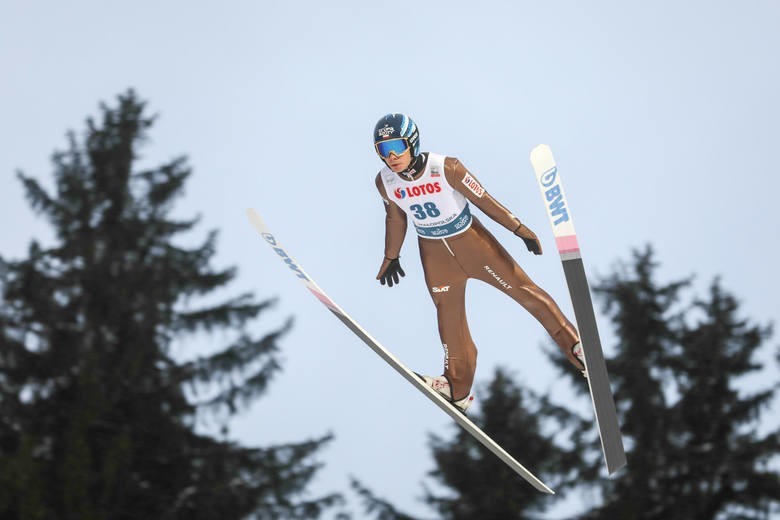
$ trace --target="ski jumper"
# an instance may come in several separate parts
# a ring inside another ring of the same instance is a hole
[[[499,224],[513,232],[521,225],[520,220],[488,194],[476,178],[457,159],[424,152],[405,173],[395,173],[386,166],[376,176],[376,186],[385,204],[386,214],[385,259],[398,258],[406,233],[408,220],[412,221],[418,236],[419,249],[427,287],[436,307],[439,333],[444,350],[444,374],[450,382],[453,400],[469,395],[476,368],[477,349],[470,335],[465,313],[465,290],[468,279],[473,278],[487,283],[510,296],[537,319],[572,363],[579,368],[580,364],[570,350],[579,341],[576,329],[566,318],[550,295],[536,285],[491,234],[470,211],[469,201]]]

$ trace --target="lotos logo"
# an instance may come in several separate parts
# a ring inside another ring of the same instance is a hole
[[[551,216],[554,220],[554,226],[570,220],[570,218],[566,207],[566,203],[560,186],[557,182],[557,167],[553,167],[541,176],[540,181],[543,187],[547,188],[544,192],[544,196],[548,203],[548,210]]]
[[[468,174],[462,179],[462,183],[473,193],[480,198],[484,195],[485,190],[479,183],[475,178]]]
[[[275,239],[272,234],[268,233],[263,233],[262,236],[267,242],[273,246],[274,246],[278,245]]]
[[[388,125],[385,126],[377,131],[379,137],[386,138],[390,136],[394,133],[395,130],[396,129]]]
[[[394,192],[395,198],[402,199],[408,197],[410,198],[427,194],[433,194],[441,191],[441,186],[439,182],[435,182],[407,188],[397,188]]]
[[[448,292],[450,288],[449,284],[448,286],[432,287],[431,289],[433,293],[441,293]]]

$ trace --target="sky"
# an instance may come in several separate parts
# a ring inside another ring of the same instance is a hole
[[[374,280],[383,255],[384,209],[373,183],[380,164],[370,140],[375,121],[388,112],[406,112],[419,124],[422,149],[459,158],[493,195],[539,235],[546,254],[533,257],[516,237],[485,217],[481,219],[530,275],[573,318],[561,266],[527,154],[539,142],[551,145],[565,186],[591,285],[647,243],[657,250],[660,283],[695,275],[694,290],[702,296],[714,276],[741,301],[743,315],[761,323],[777,322],[778,281],[774,263],[780,254],[779,222],[773,207],[780,185],[776,160],[780,139],[780,4],[777,0],[658,2],[495,1],[359,2],[188,2],[0,1],[0,219],[0,254],[6,258],[22,258],[31,239],[51,244],[51,229],[30,210],[14,172],[20,170],[51,186],[51,153],[66,148],[66,131],[83,132],[85,119],[131,86],[158,117],[138,168],[187,155],[194,172],[175,214],[203,216],[193,242],[213,228],[221,232],[215,266],[238,266],[239,275],[226,295],[254,291],[260,299],[278,297],[278,304],[252,327],[258,333],[272,330],[293,315],[296,325],[281,342],[283,369],[265,395],[231,423],[231,439],[255,446],[300,441],[332,432],[336,438],[318,458],[325,466],[310,488],[311,496],[347,489],[351,476],[408,513],[429,518],[436,515],[419,500],[433,464],[427,442],[429,433],[452,437],[452,421],[393,371],[303,289],[250,227],[243,211],[255,207],[283,245],[330,296],[404,363],[420,373],[440,373],[443,354],[413,235],[410,231],[400,257],[407,276],[390,290]],[[524,384],[592,413],[568,382],[558,378],[542,352],[550,345],[541,326],[509,299],[474,281],[467,291],[468,320],[480,353],[476,381],[487,383],[496,367],[505,367]],[[181,342],[175,354],[183,359],[225,345],[223,336]],[[552,497],[551,519],[576,511],[588,498],[575,495],[567,499]],[[615,347],[608,320],[598,313],[606,355]],[[747,380],[746,391],[777,381],[775,372]],[[537,462],[530,452],[514,456],[532,470]]]

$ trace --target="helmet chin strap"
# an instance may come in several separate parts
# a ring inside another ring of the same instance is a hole
[[[415,174],[419,169],[420,163],[422,160],[422,154],[418,154],[417,156],[413,158],[409,165],[404,171],[400,172],[400,174],[408,178],[410,181],[413,180],[413,175],[409,170],[414,170]]]

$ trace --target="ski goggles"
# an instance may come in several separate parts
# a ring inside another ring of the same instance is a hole
[[[409,146],[407,138],[397,138],[383,141],[374,144],[378,154],[383,158],[388,158],[392,152],[397,156],[399,156],[406,152],[409,148]]]

